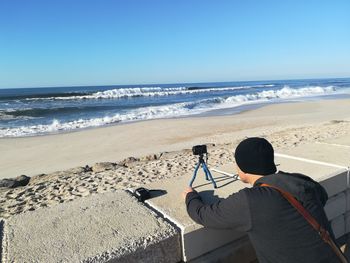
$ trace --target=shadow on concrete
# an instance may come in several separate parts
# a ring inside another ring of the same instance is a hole
[[[166,190],[158,189],[151,189],[149,190],[150,194],[150,198],[148,199],[150,199],[161,196],[167,194],[167,191]]]
[[[225,176],[221,176],[219,177],[213,177],[217,185],[217,188],[221,188],[226,186],[239,180],[238,177]],[[192,188],[196,189],[200,187],[212,184],[213,183],[209,180],[207,183],[199,185],[198,185]]]
[[[248,263],[258,263],[255,251],[246,233],[237,231],[230,229],[208,228],[202,228],[184,234],[184,240],[186,240],[186,246],[191,247],[206,246],[206,248],[210,247],[212,249],[207,253],[199,256],[195,254],[196,250],[193,249],[187,253],[187,258],[196,258],[188,262],[197,263],[210,262],[227,263],[231,262]]]

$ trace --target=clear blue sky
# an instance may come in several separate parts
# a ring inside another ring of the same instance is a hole
[[[0,88],[52,86],[191,82],[307,78],[338,77],[350,77],[350,0],[267,1],[257,0],[253,1],[155,0],[0,0]]]

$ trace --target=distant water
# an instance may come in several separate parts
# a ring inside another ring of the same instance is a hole
[[[202,114],[209,114],[214,111],[224,113],[233,109],[238,112],[250,105],[274,103],[344,97],[350,95],[350,79],[342,79],[287,80],[271,81],[227,82],[191,84],[170,84],[131,86],[62,87],[48,88],[0,89],[0,137],[12,137],[47,134],[119,123],[160,118],[171,118]]]

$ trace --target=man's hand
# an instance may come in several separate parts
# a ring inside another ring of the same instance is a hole
[[[191,187],[187,187],[182,193],[182,198],[185,200],[188,193],[193,192],[194,192],[194,189]]]

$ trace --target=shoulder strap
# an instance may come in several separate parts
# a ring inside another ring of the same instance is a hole
[[[294,198],[294,196],[290,194],[290,193],[279,188],[278,187],[267,184],[262,184],[259,186],[268,187],[275,189],[282,194],[283,197],[288,200],[291,205],[304,217],[307,221],[317,232],[325,243],[329,244],[332,249],[342,263],[348,263],[347,259],[346,258],[335,243],[334,242],[330,236],[327,230],[321,226],[313,216],[302,206],[298,200]]]

